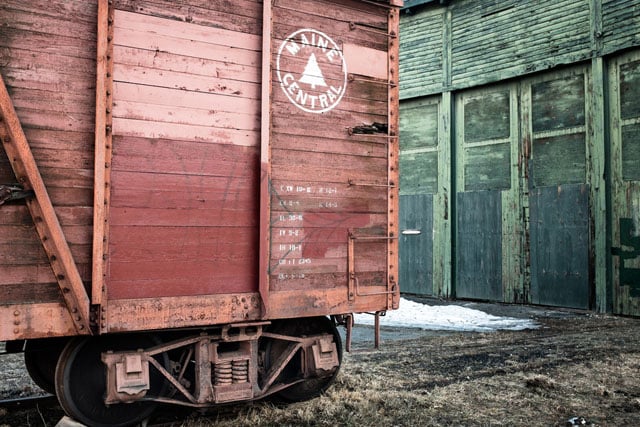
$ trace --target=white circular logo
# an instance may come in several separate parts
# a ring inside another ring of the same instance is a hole
[[[281,87],[288,99],[299,108],[310,113],[323,113],[331,110],[339,104],[346,91],[347,81],[347,70],[346,63],[338,45],[332,39],[322,32],[312,29],[301,29],[288,36],[281,45],[277,57],[276,68]]]

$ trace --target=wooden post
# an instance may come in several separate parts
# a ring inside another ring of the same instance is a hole
[[[33,190],[35,197],[27,200],[27,205],[61,291],[62,296],[71,316],[78,334],[90,334],[89,315],[89,299],[77,267],[39,171],[25,135],[2,77],[0,75],[0,128],[4,128],[0,133],[4,147],[16,177],[25,190]]]
[[[106,293],[104,280],[108,243],[108,211],[110,203],[110,170],[112,147],[112,128],[111,111],[113,88],[113,62],[112,58],[113,42],[113,8],[109,7],[108,0],[100,0],[98,4],[97,53],[95,146],[94,169],[94,216],[92,270],[92,304],[103,305]],[[105,327],[99,322],[101,329]]]
[[[271,161],[270,157],[271,149],[271,100],[272,86],[271,82],[272,64],[271,52],[272,46],[272,0],[265,0],[263,4],[263,32],[262,53],[261,132],[261,169],[260,202],[259,279],[259,292],[261,297],[262,311],[262,318],[268,318],[268,305],[270,262],[271,222]]]

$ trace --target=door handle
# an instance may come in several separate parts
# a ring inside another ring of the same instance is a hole
[[[421,234],[421,230],[415,229],[408,229],[402,231],[402,235],[419,235]]]

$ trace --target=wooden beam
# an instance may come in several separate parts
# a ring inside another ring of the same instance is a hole
[[[2,141],[13,170],[20,184],[27,190],[33,190],[35,197],[27,200],[27,204],[43,246],[46,252],[66,305],[78,334],[90,334],[89,315],[89,299],[77,267],[70,250],[27,140],[2,77],[0,75],[0,124]]]
[[[399,277],[399,259],[398,255],[399,249],[399,165],[399,96],[399,31],[400,11],[396,9],[390,9],[388,17],[388,64],[389,80],[388,103],[388,124],[389,133],[388,146],[388,192],[387,196],[388,206],[388,219],[387,232],[388,236],[387,261],[387,283],[389,295],[388,302],[388,309],[397,309],[399,304],[400,290],[398,285]]]
[[[263,18],[262,69],[261,118],[261,172],[260,195],[260,226],[259,257],[259,291],[262,303],[262,318],[268,318],[268,307],[270,264],[269,265],[271,238],[271,108],[272,86],[271,80],[272,66],[272,0],[265,0],[263,4]]]
[[[108,242],[108,212],[110,204],[110,166],[112,155],[112,125],[113,63],[113,22],[114,14],[113,7],[109,7],[108,0],[99,0],[98,5],[96,99],[95,153],[94,162],[94,220],[92,282],[92,303],[96,305],[102,305],[106,296],[105,277]]]

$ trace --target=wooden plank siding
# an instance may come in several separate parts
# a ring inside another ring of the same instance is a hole
[[[406,166],[400,180],[424,183],[434,182],[466,192],[502,191],[502,203],[495,203],[495,215],[502,216],[502,295],[492,297],[505,302],[528,302],[584,308],[635,315],[640,314],[636,288],[640,288],[636,251],[635,210],[638,174],[637,127],[637,54],[640,43],[640,0],[526,0],[488,1],[456,0],[440,4],[411,4],[403,12],[401,24],[401,108],[411,114],[403,120],[404,141],[401,149],[411,154],[413,141],[423,137],[415,120],[431,115],[428,107],[410,111],[412,105],[439,101],[444,112],[457,105],[456,113],[442,125],[457,131],[440,142],[453,148],[453,161],[431,159],[428,172],[424,162]],[[461,246],[454,243],[434,251],[433,257],[446,259],[454,248],[452,285],[454,289],[462,271],[455,271],[456,262],[475,250],[454,253]],[[509,90],[512,104],[510,135],[505,134],[507,115],[502,115],[499,95],[484,96],[499,90]],[[463,224],[455,224],[449,235],[453,241],[464,224],[460,193],[449,206]],[[448,296],[436,290],[439,285],[434,278],[434,296]],[[476,93],[482,94],[476,107],[471,99]],[[450,163],[456,166],[452,172],[442,169]],[[482,298],[480,293],[469,296]]]
[[[93,187],[92,180],[93,125],[95,74],[95,30],[96,6],[89,2],[27,2],[7,0],[0,5],[0,70],[35,160],[83,281],[87,287],[91,279],[91,256]],[[2,206],[2,223],[0,227],[0,292],[3,296],[0,316],[12,325],[19,320],[18,326],[7,329],[6,339],[36,334],[67,334],[74,329],[69,316],[57,314],[55,321],[48,325],[33,317],[38,313],[61,313],[66,309],[49,261],[24,202],[17,201]],[[0,183],[17,182],[6,157],[4,150],[0,150]],[[34,302],[43,303],[40,308],[28,308]],[[20,319],[13,319],[15,312],[21,312]],[[9,317],[5,317],[4,310],[9,310]]]
[[[457,90],[525,75],[585,60],[640,45],[640,36],[637,30],[640,23],[640,6],[637,0],[588,0],[481,2],[458,0],[450,3],[448,7],[433,5],[410,9],[411,14],[404,13],[401,22],[403,41],[401,45],[401,99],[439,93],[445,90]],[[441,59],[449,48],[451,52],[451,65]],[[444,30],[451,26],[451,34]],[[445,78],[451,74],[451,83]]]
[[[219,2],[155,0],[7,0],[0,3],[0,73],[8,88],[7,99],[15,108],[26,139],[55,212],[81,280],[75,281],[86,288],[91,334],[204,326],[269,319],[384,311],[398,307],[399,102],[399,1],[325,0],[245,0]],[[65,278],[51,267],[54,262],[26,201],[9,201],[0,206],[0,341],[79,334],[59,284]],[[0,148],[0,186],[21,181],[13,174],[11,150]],[[7,141],[0,124],[0,141]]]
[[[351,134],[355,127],[388,122],[388,81],[377,76],[387,76],[388,20],[386,11],[374,5],[356,6],[356,2],[325,2],[301,1],[281,0],[273,4],[274,58],[281,46],[291,43],[289,37],[301,28],[314,28],[333,40],[339,46],[354,45],[354,49],[343,49],[342,54],[351,77],[349,82],[341,81],[343,62],[320,59],[327,87],[346,87],[344,95],[334,108],[319,115],[304,111],[292,102],[279,81],[278,73],[298,75],[304,70],[310,54],[322,55],[322,49],[303,48],[300,55],[290,55],[273,74],[271,164],[271,214],[270,289],[277,294],[302,289],[318,289],[342,287],[348,283],[348,243],[350,234],[383,237],[379,242],[357,243],[355,265],[361,285],[386,285],[387,258],[386,250],[388,194],[386,170],[389,161],[387,143],[382,135]],[[363,52],[380,53],[384,59],[379,70],[361,66],[355,72],[349,67],[349,63],[362,63],[361,47]],[[366,98],[374,102],[361,103]]]
[[[179,18],[186,5],[159,2],[144,4],[123,1],[115,3],[114,24],[113,156],[111,171],[111,196],[107,287],[108,300],[154,297],[167,297],[252,292],[257,286],[257,214],[261,39],[259,35],[241,32],[260,15],[236,17],[238,23],[230,19],[233,11],[214,4],[206,6],[194,5],[198,18]],[[246,2],[249,9],[256,10],[258,3]]]

